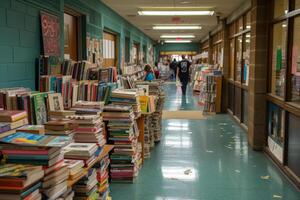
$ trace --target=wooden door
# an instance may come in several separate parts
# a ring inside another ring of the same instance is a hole
[[[76,16],[73,16],[66,13],[64,13],[64,52],[65,54],[69,54],[71,59],[77,61],[78,59],[78,20]]]
[[[116,47],[116,35],[112,34],[113,33],[104,32],[103,35],[103,66],[105,67],[109,67],[116,66],[117,59],[116,56],[117,55],[116,52],[117,52]]]

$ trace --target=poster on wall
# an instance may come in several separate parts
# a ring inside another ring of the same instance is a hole
[[[42,11],[40,14],[41,18],[42,40],[43,38],[43,51],[45,56],[60,56],[60,22],[58,17],[56,16]]]
[[[284,128],[285,120],[285,114],[283,110],[278,106],[272,103],[269,103],[268,108],[268,145],[269,149],[276,158],[281,162],[283,162],[283,150],[284,136],[284,132],[285,126]]]

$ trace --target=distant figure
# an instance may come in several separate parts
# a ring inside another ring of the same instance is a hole
[[[153,71],[150,65],[148,64],[146,64],[144,68],[145,74],[145,76],[144,80],[147,81],[151,81],[155,78],[154,77]]]
[[[175,58],[170,64],[171,78],[171,80],[175,80],[176,78],[176,74],[177,62]]]
[[[160,71],[159,72],[158,67],[154,67],[154,74],[156,79],[159,79]]]
[[[186,95],[186,91],[187,85],[189,81],[190,77],[190,67],[191,63],[186,59],[184,55],[182,55],[182,60],[178,63],[177,68],[177,76],[180,80],[181,83],[182,95]]]

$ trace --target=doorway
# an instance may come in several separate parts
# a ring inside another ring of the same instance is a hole
[[[71,59],[75,61],[78,61],[78,29],[78,17],[67,13],[64,13],[64,50],[65,58],[67,58]]]

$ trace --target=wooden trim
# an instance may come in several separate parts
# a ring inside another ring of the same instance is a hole
[[[228,16],[226,20],[226,24],[229,24],[236,20],[242,16],[250,10],[252,5],[251,0],[248,0],[246,1],[237,9]]]
[[[223,42],[223,39],[221,39],[219,40],[214,43],[213,42],[213,46],[217,45]]]
[[[237,33],[230,37],[230,39],[232,39],[240,36],[247,33],[251,32],[251,29],[246,29],[242,31],[238,33]]]
[[[266,97],[267,100],[277,105],[283,109],[299,117],[300,117],[300,105],[298,106],[294,105],[296,104],[291,102],[286,102],[281,98],[272,94],[267,94]]]
[[[67,5],[64,7],[64,13],[66,13],[73,16],[77,17],[81,17],[83,15],[81,13],[75,10]]]
[[[273,19],[272,22],[274,24],[279,22],[282,21],[286,20],[290,18],[297,17],[295,16],[300,15],[300,9],[298,9],[296,10],[290,11],[290,12],[286,14]]]
[[[204,43],[208,41],[209,39],[209,35],[205,36],[202,40],[201,38],[201,43]]]
[[[299,177],[292,172],[288,167],[289,166],[284,166],[271,152],[267,146],[264,149],[264,151],[267,156],[280,170],[288,179],[296,188],[300,189],[300,181]]]

